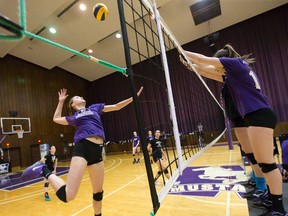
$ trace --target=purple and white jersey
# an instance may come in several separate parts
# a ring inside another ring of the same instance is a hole
[[[237,109],[243,118],[247,114],[260,109],[265,108],[271,108],[268,101],[266,96],[262,93],[259,81],[256,75],[251,69],[246,62],[241,59],[237,58],[219,58],[220,61],[225,68],[226,74],[225,82],[227,85],[232,98]]]
[[[85,109],[80,111],[76,111],[73,115],[69,116],[66,116],[66,119],[69,124],[70,125],[75,127],[76,131],[74,137],[74,142],[76,143],[83,139],[87,138],[88,137],[97,136],[101,137],[105,140],[104,128],[103,127],[100,116],[104,107],[105,104],[94,104]]]
[[[140,147],[140,145],[138,145],[138,140],[139,142],[140,138],[139,136],[133,136],[132,138],[133,146],[136,147]]]
[[[146,139],[148,142],[152,140],[153,138],[153,136],[147,136]]]

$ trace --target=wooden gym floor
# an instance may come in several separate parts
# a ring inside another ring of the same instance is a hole
[[[148,216],[152,208],[150,194],[143,160],[137,164],[132,164],[132,158],[131,154],[120,154],[116,155],[108,155],[105,162],[105,181],[104,185],[103,216],[125,215],[142,216]],[[91,204],[92,198],[91,187],[89,177],[87,172],[85,172],[78,194],[75,200],[68,203],[63,203],[59,201],[50,185],[49,192],[52,201],[44,201],[43,181],[41,181],[11,190],[3,187],[0,191],[0,214],[4,216],[21,216],[25,215],[34,216],[46,215],[61,216],[94,216]],[[202,196],[200,195],[194,196],[184,195],[172,195],[168,194],[162,203],[156,215],[159,216],[210,215],[217,216],[244,216],[249,215],[247,203],[247,199],[242,199],[236,192],[223,190],[213,197]],[[228,145],[212,147],[189,166],[189,171],[193,167],[200,167],[204,166],[219,167],[225,165],[243,167],[239,147],[235,144],[233,150],[228,150]],[[3,178],[4,174],[0,176],[0,185],[12,181],[13,175],[10,175]],[[59,162],[59,166],[69,166],[69,162]],[[60,176],[66,181],[67,174]],[[156,173],[156,165],[153,163],[153,169]],[[156,186],[157,190],[160,190],[162,186]]]

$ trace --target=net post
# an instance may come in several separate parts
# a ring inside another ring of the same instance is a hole
[[[166,52],[164,44],[163,36],[161,27],[160,22],[160,17],[159,12],[157,8],[155,0],[154,3],[153,7],[157,29],[159,37],[159,41],[161,53],[162,62],[164,69],[166,82],[168,94],[168,99],[170,107],[171,114],[171,118],[173,126],[174,140],[175,138],[177,152],[178,156],[179,166],[180,175],[182,175],[183,169],[183,160],[181,152],[181,146],[180,137],[176,115],[175,106],[173,97],[171,84],[169,72],[169,68],[168,66]]]

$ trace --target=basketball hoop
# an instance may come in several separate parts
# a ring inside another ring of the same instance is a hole
[[[18,138],[23,138],[23,135],[24,131],[22,130],[16,130],[16,131]]]

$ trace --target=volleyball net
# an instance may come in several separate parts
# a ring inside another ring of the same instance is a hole
[[[194,72],[191,62],[188,62],[188,66],[184,66],[180,61],[179,56],[181,54],[187,59],[179,43],[161,17],[157,9],[157,5],[153,5],[147,0],[118,0],[119,13],[124,44],[128,78],[130,82],[130,86],[134,100],[137,121],[145,162],[153,206],[150,216],[155,214],[159,208],[162,201],[176,182],[177,178],[186,167],[210,147],[222,136],[225,131],[225,125],[224,121],[223,110],[217,99],[201,76]],[[152,131],[154,136],[155,130],[160,130],[162,134],[163,151],[166,158],[160,162],[161,166],[151,162],[150,154],[147,150],[148,141],[146,139],[148,131]],[[144,86],[143,96],[138,99],[136,92],[135,86]],[[162,186],[156,188],[154,184],[160,182]]]

